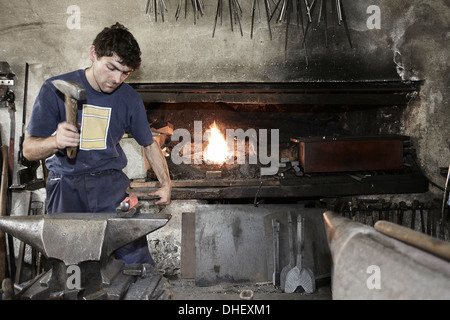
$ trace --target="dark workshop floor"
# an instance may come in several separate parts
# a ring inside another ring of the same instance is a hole
[[[306,294],[300,287],[295,293],[283,293],[279,287],[273,286],[271,282],[259,283],[224,283],[206,287],[200,287],[195,285],[195,279],[181,279],[169,280],[174,300],[241,300],[241,294],[244,290],[244,297],[249,291],[253,296],[253,300],[331,300],[331,293],[330,278],[316,281],[316,292],[311,294]]]

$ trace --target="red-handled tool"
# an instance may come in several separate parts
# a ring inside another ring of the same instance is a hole
[[[141,196],[138,198],[136,194],[132,193],[122,201],[118,207],[116,208],[116,212],[119,217],[124,218],[130,218],[134,216],[136,214],[140,212],[141,205],[138,200],[157,200],[161,198],[158,196]]]

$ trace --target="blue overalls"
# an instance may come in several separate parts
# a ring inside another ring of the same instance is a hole
[[[74,175],[61,175],[52,171],[49,171],[47,182],[47,199],[46,204],[48,213],[67,212],[79,213],[88,212],[99,212],[110,213],[115,212],[118,205],[127,197],[126,190],[129,185],[129,179],[121,170],[106,170],[98,173]],[[144,236],[127,245],[118,249],[114,253],[114,257],[125,262],[125,264],[146,263],[150,264],[154,266],[155,263],[150,254],[146,237]]]

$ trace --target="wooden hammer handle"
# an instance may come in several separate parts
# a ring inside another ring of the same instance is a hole
[[[378,220],[374,226],[376,230],[386,235],[411,245],[433,254],[442,258],[446,260],[450,261],[450,243],[427,235],[400,225],[383,220]]]
[[[74,99],[67,96],[65,98],[66,117],[66,121],[71,124],[73,124],[76,128],[77,126],[77,101]],[[68,158],[73,159],[76,157],[77,151],[77,147],[67,147],[66,150]]]

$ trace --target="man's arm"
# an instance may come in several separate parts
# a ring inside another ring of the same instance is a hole
[[[23,156],[30,161],[35,161],[45,159],[51,156],[61,149],[68,147],[75,147],[79,145],[79,140],[80,136],[76,127],[66,122],[63,122],[59,124],[55,134],[49,137],[38,137],[27,135],[26,136],[23,142]]]
[[[153,143],[144,147],[145,154],[148,161],[152,169],[155,173],[161,186],[158,190],[153,193],[148,194],[158,196],[161,198],[155,202],[155,204],[169,204],[171,200],[171,192],[172,188],[171,181],[167,164],[166,160],[163,155],[160,148],[159,144],[155,141]]]

